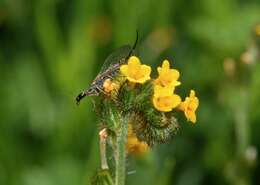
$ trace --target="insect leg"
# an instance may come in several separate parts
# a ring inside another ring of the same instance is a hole
[[[97,86],[96,88],[98,91],[103,93],[104,95],[106,93],[103,89]]]

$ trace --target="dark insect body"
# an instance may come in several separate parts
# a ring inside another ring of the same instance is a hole
[[[137,44],[138,38],[138,32],[137,35],[135,43],[132,47],[128,45],[122,47],[118,49],[110,55],[108,56],[103,65],[100,72],[99,73],[93,81],[89,88],[81,92],[76,98],[76,104],[79,104],[82,99],[87,96],[96,96],[100,95],[101,92],[105,92],[103,90],[103,84],[106,79],[113,79],[113,78],[119,71],[120,65],[127,63],[128,58],[132,55],[135,48]]]

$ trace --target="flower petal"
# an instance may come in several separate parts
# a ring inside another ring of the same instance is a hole
[[[178,106],[179,104],[180,106],[181,100],[180,96],[179,96],[175,94],[171,96],[172,106],[172,108],[174,108]]]
[[[173,94],[174,88],[175,87],[169,87],[171,86],[167,87],[163,87],[159,85],[155,85],[154,88],[154,96],[171,96]]]
[[[172,110],[171,106],[165,106],[165,101],[161,100],[163,99],[159,97],[154,97],[153,100],[154,107],[158,110],[164,112],[168,112],[172,111]]]
[[[190,90],[190,97],[195,97],[195,91],[194,90]]]
[[[141,69],[140,67],[141,72],[143,75],[148,77],[148,75],[150,80],[151,68],[152,67],[145,65],[141,65]]]
[[[120,70],[120,71],[123,75],[128,76],[128,65],[121,65]]]
[[[193,97],[195,98],[191,101],[190,106],[194,111],[198,108],[199,104],[199,99],[197,97]]]
[[[195,112],[190,112],[188,116],[188,121],[191,121],[194,125],[196,122],[196,116]]]
[[[178,70],[174,69],[170,69],[169,72],[169,74],[172,76],[170,77],[177,80],[179,78],[180,74]]]
[[[164,60],[162,66],[162,68],[170,69],[170,64],[168,60]]]
[[[128,60],[128,65],[131,67],[135,67],[140,65],[140,61],[138,57],[134,56],[131,56]]]

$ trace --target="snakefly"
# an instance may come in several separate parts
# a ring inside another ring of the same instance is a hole
[[[118,73],[120,66],[121,65],[127,63],[128,58],[132,55],[138,41],[138,31],[137,33],[136,40],[133,46],[127,45],[120,47],[107,57],[99,73],[93,81],[90,86],[90,87],[80,93],[76,98],[76,104],[78,105],[83,98],[87,96],[98,96],[102,91],[103,93],[103,84],[106,79],[111,79]]]

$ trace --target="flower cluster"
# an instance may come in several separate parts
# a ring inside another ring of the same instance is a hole
[[[195,123],[196,121],[196,115],[195,113],[197,109],[199,104],[199,100],[196,96],[194,90],[191,90],[189,97],[186,97],[182,103],[181,97],[175,93],[175,88],[182,83],[178,81],[180,74],[178,70],[170,68],[170,63],[168,60],[164,60],[162,66],[157,68],[158,74],[159,74],[157,78],[153,80],[150,79],[151,71],[151,67],[146,65],[141,64],[140,60],[137,56],[133,56],[128,59],[128,64],[121,65],[120,70],[122,74],[126,77],[129,82],[143,84],[148,81],[151,80],[153,82],[153,94],[152,99],[153,105],[158,111],[163,112],[170,112],[174,110],[174,109],[183,111],[188,121]]]
[[[175,87],[181,84],[178,80],[179,76],[180,76],[178,71],[174,69],[170,69],[170,65],[169,61],[165,60],[164,59],[162,66],[163,67],[158,67],[157,70],[159,74],[158,78],[155,81],[153,101],[153,103],[156,109],[163,112],[170,112],[180,104],[181,100],[180,96],[174,93]]]
[[[168,60],[164,60],[161,66],[157,68],[158,74],[156,78],[151,78],[151,74],[152,70],[150,66],[142,64],[139,58],[135,56],[128,57],[131,53],[117,60],[106,69],[106,71],[98,75],[88,90],[79,94],[76,100],[78,102],[85,96],[97,96],[94,100],[96,112],[98,113],[99,117],[101,131],[100,132],[100,145],[101,169],[94,179],[94,183],[99,184],[124,184],[125,170],[125,160],[126,154],[131,154],[135,156],[139,156],[146,153],[155,145],[164,143],[170,140],[176,134],[180,127],[176,115],[177,110],[183,112],[189,122],[196,123],[196,112],[200,100],[196,97],[194,89],[190,91],[190,95],[182,101],[181,97],[177,94],[176,89],[182,83],[179,81],[180,73],[177,69],[172,69]],[[106,155],[108,153],[106,148],[107,144],[111,146],[115,166],[113,173],[110,173],[110,170]],[[114,174],[114,180],[111,174]]]

